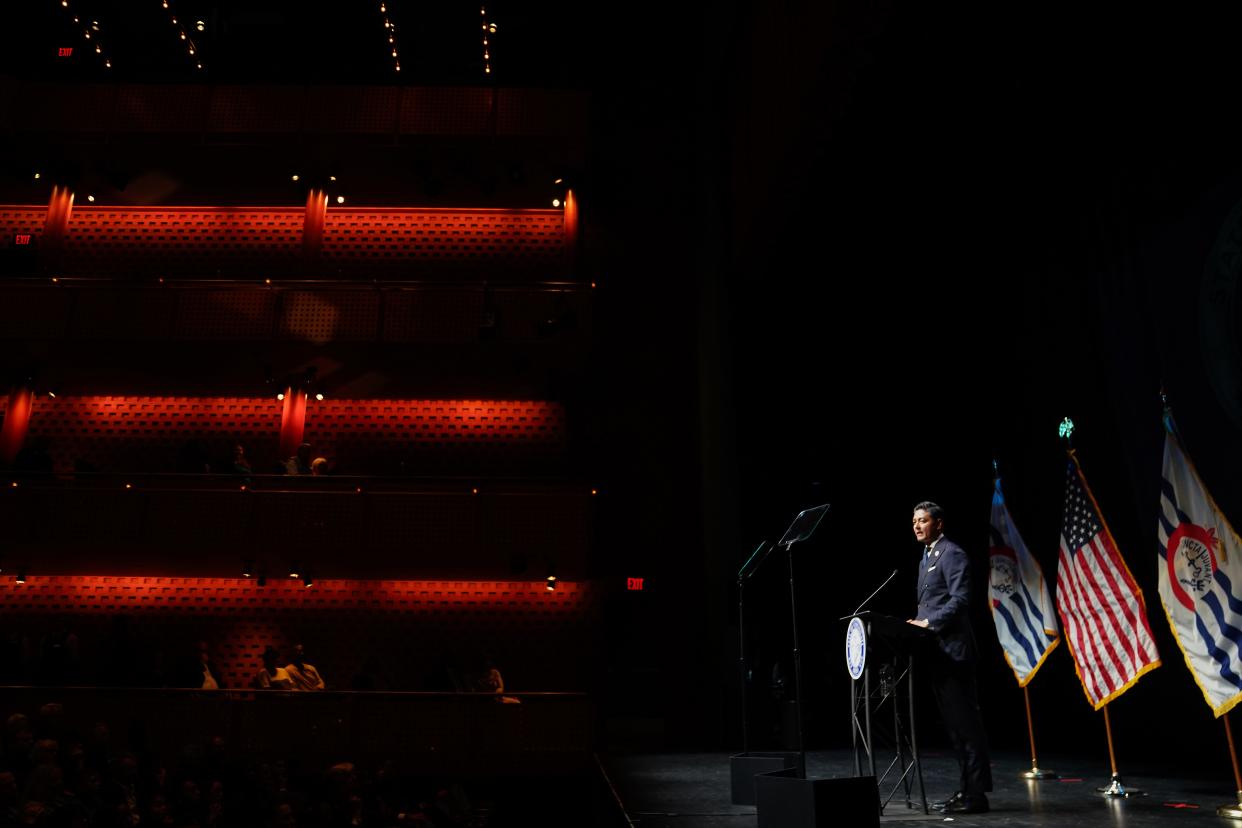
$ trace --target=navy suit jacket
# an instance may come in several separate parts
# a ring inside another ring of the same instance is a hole
[[[971,589],[970,564],[966,553],[962,548],[945,537],[941,537],[934,547],[928,559],[920,563],[918,583],[918,604],[917,619],[926,619],[930,630],[935,633],[938,646],[951,659],[958,662],[973,661],[976,656],[976,646],[969,618],[969,610]]]

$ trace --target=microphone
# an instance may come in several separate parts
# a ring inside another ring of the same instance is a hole
[[[845,618],[848,618],[858,614],[862,609],[866,605],[877,595],[881,592],[888,583],[898,574],[898,570],[894,569],[881,585],[858,606],[855,611]],[[844,618],[839,620],[845,620]]]
[[[751,577],[762,564],[774,546],[770,541],[763,540],[755,549],[739,571],[738,576],[739,579]],[[754,567],[750,565],[754,562]]]

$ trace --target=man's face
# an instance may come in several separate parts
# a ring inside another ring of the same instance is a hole
[[[913,512],[913,529],[916,540],[925,545],[939,537],[942,531],[942,520],[934,519],[926,510],[920,509]]]

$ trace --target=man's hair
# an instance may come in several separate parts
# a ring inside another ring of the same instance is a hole
[[[928,513],[933,520],[939,521],[943,521],[944,517],[944,511],[941,506],[933,502],[927,501],[923,501],[914,507],[915,512],[922,510]]]

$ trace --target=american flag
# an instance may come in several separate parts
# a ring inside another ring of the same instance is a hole
[[[1128,690],[1143,674],[1160,665],[1159,655],[1148,623],[1143,595],[1120,554],[1090,492],[1074,455],[1067,464],[1066,494],[1057,578],[1057,607],[1084,691],[1096,710]]]

